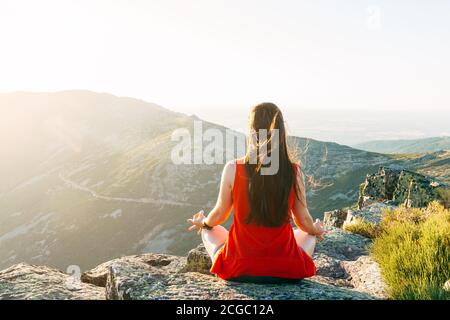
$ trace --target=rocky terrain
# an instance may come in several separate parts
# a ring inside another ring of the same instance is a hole
[[[255,284],[224,281],[210,274],[209,270],[211,263],[202,245],[190,251],[187,257],[151,253],[124,257],[110,261],[82,274],[80,280],[55,269],[25,264],[18,264],[0,272],[0,299],[144,299],[376,299],[385,298],[385,290],[377,265],[367,254],[368,240],[358,235],[354,235],[337,228],[331,230],[326,240],[320,243],[314,258],[318,270],[317,275],[309,279],[305,279],[293,284]]]
[[[368,200],[389,201],[394,204],[398,205],[402,204],[408,207],[424,207],[433,200],[445,201],[444,196],[445,191],[449,188],[448,184],[409,170],[380,167],[377,173],[367,175],[364,183],[360,187],[360,192],[358,202],[359,208],[363,207],[365,202]]]

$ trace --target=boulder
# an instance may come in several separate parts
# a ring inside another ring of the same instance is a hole
[[[200,245],[193,249],[189,251],[187,258],[187,263],[184,271],[190,271],[202,273],[206,274],[210,274],[210,269],[212,265],[212,261],[205,248],[203,244]]]
[[[13,266],[0,272],[0,300],[14,299],[39,300],[81,300],[94,299],[98,300],[105,299],[105,290],[96,286],[84,283],[77,279],[56,269],[43,266],[37,266],[22,263]]]
[[[317,270],[317,276],[320,276],[333,279],[346,279],[348,276],[345,270],[342,265],[340,260],[330,257],[322,253],[315,253],[313,257],[314,262]]]
[[[148,254],[144,254],[131,256],[127,256],[106,262],[98,266],[93,269],[83,273],[81,276],[81,281],[87,283],[102,287],[106,287],[107,279],[111,264],[112,265],[119,262],[131,265],[138,263],[160,268],[160,269],[168,272],[181,269],[186,263],[186,259],[182,257],[178,257],[170,255],[146,253]]]
[[[349,209],[345,220],[344,224],[348,225],[356,221],[360,221],[361,220],[377,225],[380,223],[382,216],[383,210],[390,209],[394,209],[398,206],[393,205],[392,201],[382,202],[377,202],[373,201],[358,209]]]
[[[336,210],[335,210],[324,212],[323,222],[325,227],[330,227],[341,228],[343,224],[347,217],[347,210],[338,209]]]
[[[381,274],[379,266],[370,256],[365,255],[360,257],[355,261],[342,261],[341,264],[343,268],[349,277],[348,279],[356,290],[367,293],[379,298],[387,298],[386,286],[382,280]]]
[[[385,167],[380,167],[377,173],[367,175],[365,181],[360,187],[358,204],[361,209],[369,199],[382,202],[390,199],[396,205],[404,204],[411,207],[424,207],[434,200],[442,202],[446,200],[442,198],[442,189],[448,190],[449,186],[432,178],[405,169],[401,169]]]
[[[360,256],[364,255],[368,255],[367,247],[371,242],[370,240],[362,236],[355,234],[350,233],[338,228],[331,228],[325,235],[324,240],[317,243],[316,248],[316,253],[323,253],[323,254],[341,261],[344,260],[356,260]]]
[[[394,192],[393,199],[397,204],[404,204],[408,207],[424,207],[434,200],[441,200],[438,190],[441,185],[437,182],[417,173],[403,170],[398,178],[397,187]]]

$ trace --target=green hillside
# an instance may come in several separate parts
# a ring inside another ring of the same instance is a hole
[[[409,153],[416,153],[431,152],[445,150],[450,150],[450,137],[445,136],[443,137],[435,137],[419,139],[405,140],[378,140],[370,141],[354,145],[355,148],[369,151],[374,152],[394,154]]]

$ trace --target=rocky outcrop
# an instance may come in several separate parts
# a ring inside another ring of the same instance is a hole
[[[87,283],[97,286],[106,287],[107,279],[112,265],[119,263],[131,265],[142,264],[157,268],[165,272],[168,272],[180,269],[186,266],[186,258],[169,255],[148,253],[148,254],[137,255],[131,256],[127,256],[106,262],[88,271],[81,274],[81,281]]]
[[[363,292],[367,292],[375,296],[380,297],[386,297],[386,288],[384,283],[381,279],[381,272],[379,266],[371,257],[367,255],[359,256],[356,261],[342,261],[343,268],[345,269],[349,276],[349,280],[353,286],[358,290]]]
[[[241,283],[222,280],[210,274],[211,260],[202,245],[190,251],[187,259],[179,257],[167,256],[163,259],[167,264],[160,267],[144,262],[150,258],[157,259],[162,255],[146,255],[129,257],[115,260],[100,268],[103,272],[94,269],[90,274],[106,275],[106,295],[108,299],[286,299],[374,299],[386,297],[377,264],[367,254],[367,246],[370,241],[363,237],[345,232],[339,229],[332,229],[325,241],[318,244],[317,252],[314,257],[318,271],[316,276],[291,284],[263,284]]]
[[[102,299],[123,300],[162,299],[339,299],[377,299],[386,297],[377,264],[368,256],[367,247],[371,241],[363,237],[346,232],[338,228],[331,228],[325,240],[318,243],[316,252],[313,258],[317,267],[317,275],[294,283],[284,284],[260,284],[225,281],[209,273],[211,261],[203,246],[192,249],[186,257],[150,253],[119,258],[100,265],[82,274],[80,281],[56,269],[20,264],[0,272],[0,298],[5,299]]]
[[[225,281],[209,273],[211,262],[202,244],[190,251],[187,258],[161,254],[146,254],[122,257],[105,263],[82,274],[80,281],[58,270],[45,267],[20,264],[0,272],[0,299],[105,299],[133,300],[150,299],[376,299],[386,297],[377,264],[368,256],[367,247],[370,241],[364,237],[348,233],[338,228],[332,228],[324,241],[318,243],[316,253],[313,258],[317,267],[317,275],[311,278],[288,284],[259,284]]]
[[[333,228],[328,230],[327,234],[325,236],[324,240],[318,242],[316,248],[316,253],[322,253],[330,257],[340,260],[352,261],[363,255],[368,255],[368,247],[372,241],[364,237],[344,231],[339,228]]]
[[[171,273],[161,272],[143,264],[132,265],[120,263],[111,266],[106,289],[108,299],[212,299],[342,299],[375,299],[369,294],[360,292],[344,286],[339,286],[330,283],[320,277],[300,281],[296,284],[262,284],[240,283],[222,280],[214,276],[197,272]]]
[[[375,200],[381,202],[390,200],[393,204],[398,205],[403,204],[409,207],[423,207],[435,200],[443,202],[441,190],[450,188],[447,184],[438,181],[415,172],[410,171],[403,169],[399,169],[380,167],[378,173],[367,175],[363,184],[361,184],[358,202],[359,208],[365,207],[367,201],[371,201]]]
[[[341,228],[346,219],[347,215],[347,210],[341,209],[338,209],[330,211],[324,212],[323,222],[325,227],[334,227]]]
[[[0,300],[11,299],[18,299],[39,300],[43,299],[50,300],[78,300],[97,299],[95,300],[105,299],[105,292],[102,288],[89,284],[81,282],[77,279],[62,272],[56,269],[43,266],[37,266],[25,264],[18,264],[0,272]]]
[[[371,200],[366,200],[363,207],[359,208],[355,207],[348,209],[342,209],[330,211],[324,214],[324,225],[328,227],[342,228],[344,225],[348,225],[362,220],[376,225],[380,223],[382,216],[384,210],[397,208],[397,206],[393,204],[393,202],[389,200],[384,202],[379,202]]]
[[[397,207],[392,201],[378,202],[367,202],[366,200],[366,204],[364,207],[357,209],[348,209],[347,214],[344,224],[350,224],[356,221],[361,220],[375,224],[379,224],[381,220],[383,211],[385,210],[394,209]]]
[[[401,205],[405,205],[409,207],[423,207],[432,201],[438,201],[446,205],[445,192],[450,192],[450,187],[446,184],[429,178],[417,173],[406,170],[381,167],[377,173],[366,176],[365,182],[360,185],[358,204],[350,208],[332,210],[324,213],[324,225],[328,227],[341,228],[345,225],[349,225],[361,220],[376,225],[380,223],[383,211],[387,209],[393,209]]]
[[[204,246],[201,245],[189,251],[187,258],[187,264],[184,270],[187,271],[191,271],[198,272],[206,274],[210,274],[210,269],[212,265],[211,259],[205,250]]]

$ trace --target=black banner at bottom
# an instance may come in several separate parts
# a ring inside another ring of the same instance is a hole
[[[88,313],[91,317],[97,313],[103,317],[108,313],[115,316],[124,316],[129,317],[136,312],[150,319],[156,318],[161,319],[167,318],[172,319],[223,319],[239,317],[256,317],[260,319],[286,319],[294,315],[321,318],[328,316],[344,316],[348,318],[360,316],[385,317],[388,310],[395,309],[402,312],[402,316],[411,315],[424,310],[443,311],[450,306],[449,301],[402,301],[386,300],[364,301],[334,301],[274,300],[226,300],[222,301],[212,300],[186,300],[164,301],[159,301],[0,301],[0,310],[5,311],[10,307],[15,317],[20,317],[23,312],[43,311],[47,316],[57,316],[59,320],[66,315],[72,317],[76,316],[85,317]]]

